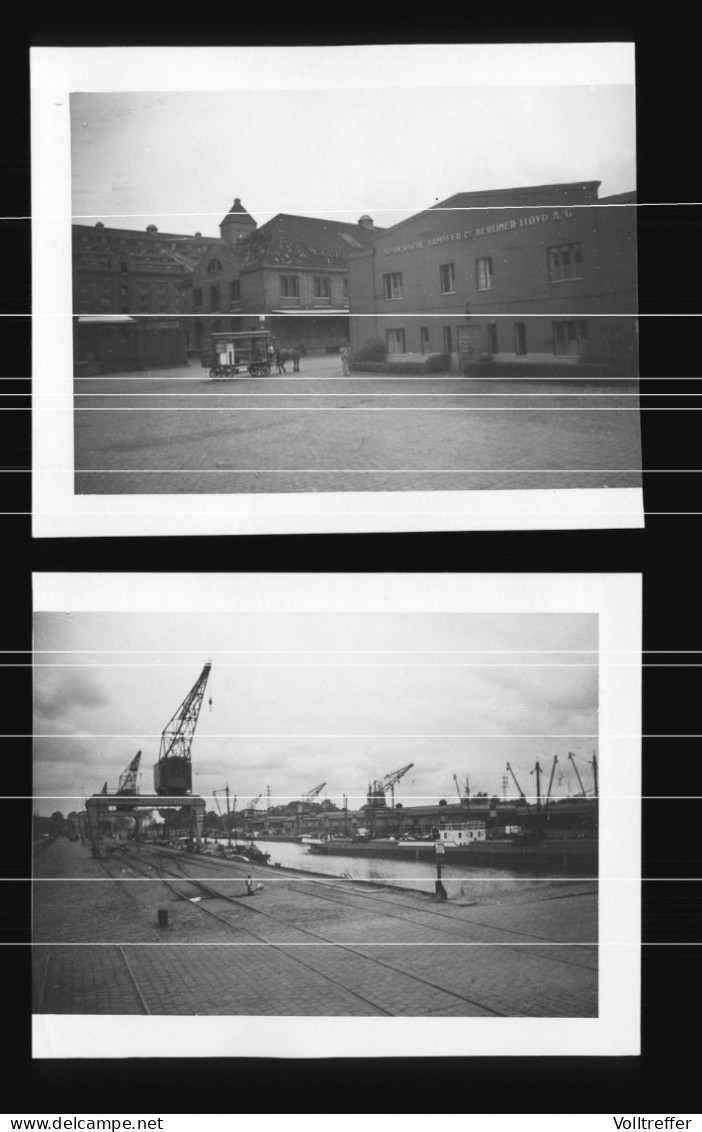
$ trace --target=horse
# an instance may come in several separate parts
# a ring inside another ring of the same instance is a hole
[[[303,343],[298,345],[278,352],[282,363],[289,361],[293,361],[293,372],[299,372],[300,368],[300,356],[307,356],[307,351]]]

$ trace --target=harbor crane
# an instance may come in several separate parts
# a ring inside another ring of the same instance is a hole
[[[558,763],[558,759],[557,755],[554,755],[547,794],[545,801],[545,809],[548,805],[550,800],[553,783],[556,767]]]
[[[158,761],[154,766],[155,793],[163,795],[184,795],[192,793],[192,773],[191,748],[212,664],[207,660],[200,675],[162,732]]]
[[[536,787],[536,801],[537,813],[541,813],[541,790],[540,786],[542,769],[537,759],[534,770],[529,773],[535,775]]]
[[[121,795],[138,794],[137,781],[137,777],[142,753],[140,749],[120,776],[117,794]]]
[[[593,757],[591,761],[591,765],[593,770],[594,790],[594,797],[597,798],[598,796],[598,763],[596,754],[593,751]]]
[[[245,811],[253,814],[255,810],[258,803],[263,796],[263,792],[261,792],[253,798],[248,804],[245,808]]]
[[[228,783],[225,787],[218,790],[213,790],[213,797],[228,839],[228,844],[231,845],[231,823],[230,816],[232,811],[230,811],[230,797]],[[223,792],[226,794],[226,823],[217,794]],[[234,795],[233,808],[235,810],[237,798]]]
[[[466,776],[465,793],[462,795],[461,789],[457,775],[454,772],[453,776],[459,799],[462,804],[468,804],[470,801],[470,793],[469,780]]]
[[[517,779],[514,771],[509,762],[505,765],[507,770],[511,775],[517,788],[520,798],[528,807],[529,804],[528,800],[526,797]]]
[[[583,784],[575,761],[575,757],[573,753],[569,751],[568,758],[571,762],[577,778],[580,788],[581,796],[586,798],[586,791]]]
[[[411,763],[387,775],[383,778],[372,781],[368,787],[366,808],[368,813],[371,836],[375,833],[375,818],[377,811],[387,809],[386,791],[391,790],[391,806],[393,810],[395,805],[394,798],[394,785],[415,765]]]
[[[387,807],[386,794],[388,788],[391,792],[391,800],[392,808],[394,808],[394,785],[415,765],[411,763],[385,776],[384,778],[375,780],[369,784],[367,798],[367,804],[372,808],[383,808]]]
[[[306,804],[309,804],[313,802],[321,792],[326,785],[325,781],[302,795],[300,801]]]

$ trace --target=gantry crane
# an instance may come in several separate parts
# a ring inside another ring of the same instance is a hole
[[[122,795],[138,793],[137,782],[138,771],[142,753],[140,750],[119,777],[118,794]]]
[[[154,766],[155,793],[165,795],[184,795],[192,792],[192,774],[191,747],[212,664],[209,660],[205,664],[199,677],[162,732],[158,761]]]

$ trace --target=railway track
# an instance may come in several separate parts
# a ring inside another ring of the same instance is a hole
[[[273,948],[295,963],[338,987],[375,1013],[391,1016],[395,1013],[320,969],[318,965],[307,962],[298,951],[299,942],[309,942],[341,950],[377,970],[381,968],[421,984],[492,1016],[504,1017],[509,1015],[485,1002],[436,982],[376,955],[368,955],[361,945],[336,943],[315,929],[290,924],[288,920],[269,910],[256,907],[249,896],[224,893],[203,879],[192,877],[186,866],[197,863],[200,868],[204,863],[201,858],[184,861],[176,853],[157,853],[154,861],[147,860],[142,853],[137,863],[132,855],[121,858],[135,871],[146,877],[160,880],[177,898],[189,901],[191,905],[239,935]],[[421,912],[409,908],[400,901],[388,901],[369,893],[346,893],[335,891],[335,886],[324,882],[295,881],[295,890],[313,898],[352,909],[369,900],[382,904],[384,916],[422,927]],[[299,941],[271,942],[252,925],[258,917],[291,930],[301,937]],[[239,920],[235,923],[221,911],[208,906],[204,899],[246,909],[253,916],[245,925]],[[456,921],[456,926],[432,923],[433,930],[455,938],[459,923],[466,923],[464,918],[442,913],[442,919]],[[552,961],[592,969],[591,965],[555,957]],[[527,936],[529,934],[504,929],[507,934]],[[212,879],[227,881],[231,879],[220,875]],[[388,911],[388,902],[400,911]],[[262,875],[252,867],[251,874]],[[404,913],[416,911],[415,917]],[[508,944],[504,944],[509,951],[514,949]],[[549,960],[549,955],[539,957]],[[169,862],[171,869],[164,867]]]
[[[384,916],[418,926],[426,926],[426,912],[409,905],[404,901],[376,895],[354,886],[351,891],[330,881],[320,880],[308,881],[290,878],[287,887],[294,885],[294,890],[316,899],[351,909],[356,908],[363,902],[372,902],[382,906]],[[509,937],[517,937],[551,946],[560,942],[531,931],[524,931],[514,928],[496,927],[473,916],[458,916],[445,909],[433,906],[431,910],[432,930],[448,935],[462,935],[461,929],[467,922],[475,926],[499,931]],[[564,958],[560,956],[550,961],[561,964],[592,969],[592,964]],[[437,918],[454,923],[456,927],[436,923]],[[182,868],[183,861],[174,853],[173,857]],[[199,868],[202,858],[188,858],[192,862],[197,861]],[[389,904],[403,912],[388,911]],[[209,889],[209,894],[220,895],[217,890]],[[285,878],[281,877],[276,883],[285,884]],[[581,945],[596,948],[597,943]],[[592,894],[593,890],[588,890],[587,895]],[[225,881],[230,878],[220,877]]]

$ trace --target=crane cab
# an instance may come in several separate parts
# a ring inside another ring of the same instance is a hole
[[[169,756],[154,763],[154,779],[155,793],[162,795],[184,795],[192,792],[192,764],[189,758],[174,756]]]

